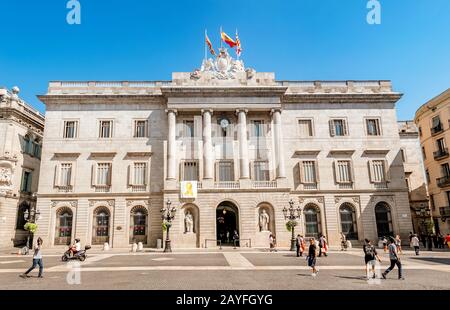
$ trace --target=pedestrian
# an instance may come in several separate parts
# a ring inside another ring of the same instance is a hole
[[[375,268],[376,266],[376,261],[380,262],[381,264],[381,260],[378,255],[376,249],[374,245],[372,245],[371,240],[367,239],[365,239],[365,244],[363,245],[363,249],[365,256],[366,273],[367,279],[368,281],[370,278],[376,278]],[[372,272],[372,277],[371,276],[370,272]]]
[[[345,234],[342,232],[340,233],[341,243],[341,251],[346,251],[347,249],[347,242]]]
[[[234,230],[234,233],[232,238],[233,240],[234,247],[236,247],[238,245],[239,247],[239,235],[237,231],[238,230]]]
[[[420,243],[418,238],[417,235],[413,235],[412,239],[411,240],[411,246],[414,248],[416,256],[417,255],[419,255]]]
[[[446,238],[445,239],[446,243],[448,248],[450,248],[450,234],[447,234]]]
[[[43,265],[42,252],[41,254],[43,240],[39,237],[37,240],[37,244],[34,248],[33,261],[32,265],[25,273],[20,275],[22,278],[26,278],[31,277],[27,275],[31,272],[31,271],[35,269],[37,265],[39,265],[39,269],[38,278],[43,278]]]
[[[423,244],[423,247],[426,248],[427,246],[426,239],[427,239],[425,234],[423,232],[420,236],[420,240]]]
[[[398,279],[400,280],[404,280],[404,278],[402,275],[402,265],[400,259],[398,255],[397,248],[395,244],[395,239],[391,237],[390,239],[389,248],[390,267],[387,268],[382,274],[383,279],[386,279],[387,274],[394,269],[396,265],[398,269]]]
[[[427,239],[427,243],[428,251],[432,251],[433,242],[433,238],[431,234],[429,234]]]
[[[439,248],[438,237],[436,234],[432,234],[433,241],[434,247],[435,248]]]
[[[303,241],[304,243],[302,236],[299,234],[298,233],[296,240],[297,257],[303,256],[303,247],[304,249]]]
[[[443,249],[444,247],[444,239],[443,235],[439,232],[437,236],[438,240],[438,248],[439,248]]]
[[[323,253],[325,257],[326,255],[327,257],[326,248],[326,240],[324,235],[320,235],[319,242],[319,255],[317,256],[321,257]]]
[[[275,251],[275,239],[273,235],[271,233],[269,236],[270,248],[269,252],[270,250],[270,252]]]
[[[326,237],[323,234],[322,236],[322,251],[325,257],[329,256],[328,255],[328,245]]]
[[[396,248],[397,246],[397,251],[399,254],[403,254],[402,251],[401,243],[401,239],[399,235],[396,235],[395,242]]]
[[[315,238],[311,238],[309,247],[308,254],[307,258],[308,266],[312,268],[312,273],[311,275],[315,277],[317,275],[318,271],[316,267],[316,263],[317,249],[318,248],[315,242]]]
[[[383,247],[384,253],[386,253],[388,249],[387,247],[388,241],[385,236],[384,236],[382,240]]]

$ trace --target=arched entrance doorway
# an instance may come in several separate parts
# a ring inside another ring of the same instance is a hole
[[[228,201],[220,203],[216,210],[216,236],[217,240],[221,240],[221,245],[234,245],[233,238],[235,231],[239,237],[239,213],[238,209],[234,203]],[[239,246],[238,241],[235,245]]]

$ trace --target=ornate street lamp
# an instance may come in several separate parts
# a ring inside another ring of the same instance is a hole
[[[428,229],[425,224],[426,222],[426,218],[429,218],[431,214],[430,209],[422,207],[420,209],[416,209],[416,216],[421,219],[422,228],[426,235],[427,233],[428,235]]]
[[[282,211],[283,211],[284,217],[286,221],[287,221],[286,226],[290,228],[292,234],[291,241],[291,246],[290,251],[296,251],[295,228],[298,224],[296,220],[301,218],[301,211],[300,207],[299,207],[295,209],[293,200],[291,199],[289,202],[290,207],[288,208],[284,207]]]
[[[172,252],[171,247],[171,243],[169,235],[169,231],[176,213],[176,209],[175,207],[171,207],[171,202],[169,198],[166,203],[166,207],[162,209],[161,210],[163,222],[167,230],[165,243],[164,252]]]
[[[27,208],[23,213],[24,219],[27,223],[36,224],[36,223],[40,218],[40,211],[34,207],[30,207],[30,212]],[[35,233],[30,230],[28,230],[28,232],[26,244],[29,249],[33,248],[33,244],[34,234]]]

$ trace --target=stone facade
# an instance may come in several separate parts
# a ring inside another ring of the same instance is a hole
[[[438,96],[432,99],[420,107],[416,113],[414,120],[419,129],[420,141],[422,149],[428,185],[432,215],[434,219],[434,232],[445,234],[450,233],[450,178],[449,157],[448,144],[450,140],[450,109],[450,88]]]
[[[428,187],[426,182],[425,171],[420,144],[418,128],[413,121],[398,121],[399,128],[400,140],[402,160],[403,160],[405,173],[405,180],[409,190],[409,196],[414,232],[419,234],[427,230],[425,227],[431,218],[427,213],[430,209],[428,195]],[[421,214],[425,211],[424,215]]]
[[[36,199],[35,195],[37,191],[40,168],[40,152],[42,140],[44,121],[44,117],[18,97],[19,89],[15,87],[10,91],[0,88],[0,224],[0,248],[23,244],[26,240],[27,233],[23,228],[25,223],[24,214],[26,210],[30,213],[35,210]],[[27,180],[25,185],[24,176],[26,172]]]
[[[234,232],[238,233],[240,246],[267,246],[270,233],[275,235],[279,246],[286,246],[291,242],[283,212],[291,199],[301,213],[296,232],[309,236],[327,235],[331,245],[339,245],[339,234],[342,230],[357,242],[367,238],[376,239],[380,235],[398,233],[406,237],[412,229],[407,189],[405,184],[395,106],[401,94],[394,92],[389,81],[298,81],[276,81],[274,73],[261,73],[244,67],[243,62],[232,60],[224,49],[217,59],[204,61],[202,68],[190,73],[173,73],[172,82],[51,82],[47,94],[39,98],[47,105],[46,124],[41,181],[39,187],[38,206],[43,214],[39,234],[51,244],[61,244],[61,217],[63,213],[73,218],[69,239],[78,236],[87,244],[108,242],[115,247],[127,246],[134,240],[146,241],[147,246],[155,247],[158,239],[164,239],[161,211],[169,200],[177,211],[170,232],[173,248],[216,247],[218,238],[224,244],[232,244]],[[267,220],[267,230],[259,223],[263,209]],[[77,127],[76,133],[67,138],[67,128]],[[71,169],[70,178],[61,170],[63,166]],[[192,230],[186,226],[192,216]]]

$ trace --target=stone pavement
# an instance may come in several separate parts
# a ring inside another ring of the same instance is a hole
[[[319,276],[311,277],[310,270],[307,266],[305,258],[297,258],[293,252],[281,251],[271,253],[261,250],[257,250],[225,248],[224,250],[190,251],[131,253],[124,251],[93,251],[85,262],[75,266],[61,262],[61,253],[44,254],[45,279],[22,279],[17,276],[27,269],[31,262],[31,256],[0,255],[0,289],[218,289],[450,289],[450,252],[423,252],[419,257],[410,251],[405,251],[402,257],[406,281],[398,281],[396,269],[389,275],[388,279],[369,284],[364,278],[365,272],[361,250],[355,249],[345,252],[331,251],[329,256],[318,259]],[[389,260],[387,254],[381,253],[383,270],[387,267]]]

